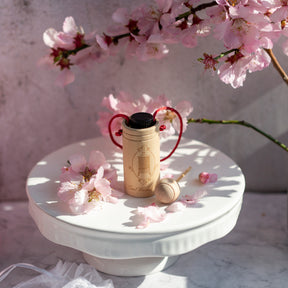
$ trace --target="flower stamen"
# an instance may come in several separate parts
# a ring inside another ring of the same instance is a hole
[[[177,117],[176,113],[172,112],[174,111],[167,110],[169,111],[166,111],[164,118],[165,121],[170,121],[172,123],[173,120]]]

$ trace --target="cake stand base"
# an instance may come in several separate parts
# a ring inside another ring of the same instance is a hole
[[[123,259],[106,259],[97,257],[89,254],[83,253],[84,258],[86,262],[93,266],[99,271],[109,274],[119,276],[141,276],[155,273],[163,270],[173,265],[177,261],[180,256],[160,257],[147,257],[143,258]]]

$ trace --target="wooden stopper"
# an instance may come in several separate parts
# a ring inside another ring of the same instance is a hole
[[[164,178],[159,181],[155,189],[155,196],[158,201],[165,204],[169,204],[175,201],[176,201],[180,194],[180,187],[178,183],[191,169],[190,165],[179,177],[175,180],[171,178]]]
[[[156,187],[155,192],[156,199],[162,203],[167,204],[169,204],[173,202],[179,197],[180,193],[180,188],[177,182],[171,178],[165,178],[161,179]]]

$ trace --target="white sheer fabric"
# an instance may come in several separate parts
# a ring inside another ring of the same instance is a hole
[[[0,282],[4,281],[4,280],[14,269],[19,268],[24,268],[32,270],[42,274],[27,281],[21,282],[12,288],[114,288],[113,282],[109,279],[103,280],[95,268],[92,267],[87,264],[82,263],[78,265],[74,263],[58,261],[58,262],[54,268],[48,271],[27,263],[18,263],[10,266],[0,272]]]

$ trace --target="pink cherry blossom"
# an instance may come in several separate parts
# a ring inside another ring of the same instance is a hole
[[[234,88],[239,88],[237,87],[243,86],[243,83],[246,78],[246,74],[248,65],[250,61],[250,57],[244,57],[244,55],[243,54],[239,52],[232,56],[232,58],[228,58],[224,64],[218,69],[218,73],[220,78],[224,83],[229,84]]]
[[[275,8],[271,16],[270,17],[273,22],[277,22],[286,21],[288,16],[288,4],[287,0],[280,0],[275,3],[279,2],[278,3],[278,4]]]
[[[288,40],[287,40],[285,41],[284,41],[282,45],[283,51],[284,54],[288,56]]]
[[[82,176],[81,179],[76,180],[76,178],[73,182],[72,180],[68,181],[62,181],[58,190],[58,195],[61,200],[65,202],[73,201],[72,200],[73,198],[75,193],[79,190],[80,184],[82,180]]]
[[[234,88],[239,88],[237,87],[243,86],[243,83],[246,78],[246,72],[253,72],[261,70],[269,66],[271,60],[267,53],[262,49],[258,48],[253,54],[249,54],[245,57],[241,52],[237,52],[234,56],[229,57],[223,65],[219,67],[218,72],[220,78],[224,83],[229,84]]]
[[[112,188],[116,183],[117,176],[116,172],[106,160],[103,154],[99,151],[91,151],[88,160],[81,154],[75,154],[69,157],[69,167],[62,167],[62,172],[60,176],[60,185],[58,191],[58,196],[63,202],[67,203],[72,213],[77,214],[87,213],[103,202],[117,203],[118,198],[122,196],[122,193],[117,191]]]
[[[157,114],[156,119],[159,121],[160,125],[164,125],[166,127],[165,128],[160,134],[162,138],[165,138],[171,135],[175,134],[176,130],[179,134],[180,130],[180,121],[176,113],[170,110],[165,110],[158,113]],[[183,133],[186,129],[187,127],[187,119],[190,114],[193,110],[193,108],[190,103],[191,102],[185,101],[181,101],[173,108],[178,111],[182,119],[183,125]]]
[[[88,202],[88,191],[83,186],[85,183],[82,176],[82,179],[77,181],[76,180],[72,181],[62,181],[60,184],[57,195],[58,195],[59,199],[66,203],[73,214],[77,214],[86,213],[91,208]]]
[[[120,191],[113,188],[112,187],[113,186],[115,186],[111,183],[111,188],[112,188],[111,192],[111,196],[110,194],[106,199],[106,201],[114,204],[118,203],[118,199],[122,197],[123,197],[124,193]]]
[[[73,214],[84,214],[89,212],[93,207],[88,201],[88,191],[84,189],[78,189],[80,190],[76,190],[72,198],[67,203],[69,208]]]
[[[268,48],[264,46],[263,38],[267,38],[271,41],[279,36],[279,32],[274,29],[278,26],[273,25],[267,15],[268,8],[262,11],[264,5],[256,5],[259,3],[249,0],[251,1],[237,1],[236,6],[233,2],[230,6],[228,2],[229,9],[222,12],[220,6],[209,8],[207,13],[210,17],[210,21],[215,24],[214,35],[217,39],[223,40],[225,47],[229,49],[241,48],[242,53],[253,53],[260,48]],[[226,13],[226,17],[221,20],[221,16],[225,15],[222,13]],[[272,48],[271,45],[272,41],[269,48]]]
[[[108,124],[113,115],[120,114],[124,114],[130,117],[133,114],[139,112],[145,112],[152,113],[156,109],[162,106],[170,105],[170,103],[164,95],[159,95],[158,97],[154,98],[146,94],[142,94],[138,99],[133,98],[131,95],[122,91],[123,92],[118,93],[117,97],[111,94],[107,97],[103,97],[102,104],[108,111],[102,111],[98,114],[99,118],[97,124],[101,131],[102,135],[108,135]],[[118,132],[122,127],[122,121],[124,121],[120,118],[112,122],[112,131]]]
[[[197,46],[198,42],[196,33],[195,29],[189,28],[191,29],[186,29],[182,31],[179,38],[180,38],[180,42],[186,47],[189,48],[193,48]]]
[[[135,56],[140,60],[142,61],[146,61],[152,59],[160,59],[164,57],[164,56],[168,54],[169,50],[165,44],[161,43],[153,43],[148,42],[140,44],[139,44],[135,52]]]
[[[160,95],[154,98],[144,93],[140,98],[136,100],[132,98],[128,93],[121,92],[115,97],[111,94],[107,97],[103,97],[102,105],[108,109],[111,113],[109,118],[109,112],[105,112],[101,111],[99,114],[99,118],[97,122],[98,125],[101,130],[102,135],[108,135],[108,124],[113,115],[118,114],[124,114],[129,117],[133,114],[138,112],[142,112],[153,113],[157,109],[163,107],[173,107],[172,102],[167,99],[165,95]],[[166,128],[159,134],[163,138],[175,134],[175,131],[180,132],[180,122],[175,113],[169,110],[165,111],[161,111],[157,114],[156,118],[159,122],[160,125],[164,125]],[[178,111],[182,118],[183,122],[183,131],[185,131],[187,127],[187,119],[189,115],[193,109],[191,105],[188,101],[180,101],[174,108]],[[112,123],[112,131],[116,132],[120,130],[122,126],[122,118],[116,119]]]
[[[66,195],[69,192],[72,196],[67,202],[71,211],[75,214],[79,214],[88,213],[99,205],[101,205],[101,201],[104,202],[109,202],[106,200],[110,200],[111,192],[110,182],[107,179],[103,178],[104,172],[104,168],[101,166],[94,175],[90,178],[89,182],[83,182],[79,183],[78,188],[72,190],[66,191]],[[62,188],[67,184],[64,181]],[[58,194],[59,196],[60,189]]]
[[[156,4],[156,7],[151,7],[150,9],[146,8],[143,12],[143,13],[142,17],[138,19],[139,34],[145,35],[148,40],[151,35],[156,34],[160,34],[161,32],[160,26],[161,18],[163,15],[167,14],[170,9],[171,9],[173,4],[173,0],[155,0]]]
[[[169,27],[173,27],[173,23],[175,19],[172,12],[176,10],[175,6],[180,4],[175,5],[175,1],[171,0],[156,0],[155,6],[148,7],[144,6],[137,10],[137,16],[133,15],[129,22],[125,21],[123,16],[128,14],[125,9],[118,9],[113,18],[122,23],[126,22],[125,26],[129,28],[131,35],[135,41],[130,40],[127,51],[129,55],[132,55],[143,61],[151,59],[160,59],[168,54],[169,50],[165,43],[174,43],[175,41],[171,36],[172,34],[168,32]]]
[[[90,179],[91,176],[96,173],[96,172],[101,166],[105,169],[108,169],[112,166],[107,162],[103,153],[99,151],[93,150],[92,152],[91,150],[88,160],[88,162],[83,154],[75,154],[71,156],[70,155],[69,161],[71,165],[71,169],[75,172],[81,174],[82,176]]]
[[[206,13],[209,18],[206,20],[210,22],[210,25],[221,24],[221,23],[225,23],[225,21],[229,20],[229,16],[228,12],[226,8],[220,5],[215,6],[211,7],[210,7],[205,10]],[[224,0],[225,2],[227,1],[225,0]]]
[[[63,31],[58,32],[54,28],[50,28],[46,30],[43,34],[43,40],[46,45],[51,48],[50,60],[55,64],[60,67],[61,72],[56,80],[56,85],[63,87],[71,83],[75,80],[75,74],[70,70],[71,66],[75,64],[80,66],[83,65],[88,66],[83,63],[87,62],[87,57],[89,54],[89,61],[93,60],[93,58],[99,59],[101,56],[95,57],[96,53],[92,53],[93,48],[89,48],[88,42],[91,40],[92,34],[84,39],[85,36],[83,28],[76,25],[74,18],[70,16],[65,18],[63,25]],[[76,53],[70,51],[75,51],[75,49],[82,52]],[[84,51],[81,51],[83,47],[88,49]],[[74,58],[75,63],[72,63],[71,58]],[[94,47],[97,45],[93,45]]]
[[[216,65],[220,62],[214,59],[216,58],[211,55],[209,55],[206,53],[203,54],[204,58],[203,59],[201,58],[198,60],[201,61],[204,65],[205,70],[213,69],[211,70],[216,71]]]
[[[74,18],[70,16],[71,17],[66,17],[64,22],[63,25],[63,32],[57,32],[54,28],[50,28],[45,31],[43,35],[43,40],[46,45],[51,48],[61,48],[69,50],[70,49],[72,50],[76,48],[75,39],[78,33],[83,35],[84,31],[82,27],[77,27]]]
[[[130,16],[127,8],[119,8],[113,13],[112,18],[115,23],[123,24],[120,26],[123,27],[124,31],[121,31],[121,33],[123,33],[127,32],[128,27],[125,26],[128,26]]]
[[[127,8],[118,8],[112,15],[113,25],[107,28],[107,32],[103,33],[93,32],[87,36],[81,27],[77,26],[73,17],[67,17],[64,22],[62,31],[58,32],[53,28],[47,29],[43,35],[44,43],[53,50],[50,57],[53,61],[63,72],[58,80],[58,85],[66,85],[74,81],[75,76],[70,70],[72,65],[87,68],[95,61],[104,61],[108,56],[113,55],[124,49],[125,56],[132,56],[144,61],[151,59],[160,59],[168,54],[170,44],[181,43],[184,47],[192,48],[198,45],[198,37],[207,37],[210,33],[217,39],[223,42],[226,51],[213,53],[220,56],[209,57],[207,52],[204,59],[205,69],[210,68],[215,69],[215,60],[225,62],[218,70],[219,77],[224,83],[229,84],[234,88],[242,86],[246,78],[247,72],[254,72],[266,68],[270,62],[259,50],[266,49],[271,49],[281,36],[288,37],[288,5],[287,0],[269,0],[265,1],[251,0],[220,0],[204,3],[197,0],[184,1],[180,0],[156,0],[150,5],[142,4],[131,11]],[[237,61],[231,62],[231,56],[228,56],[227,61],[222,57],[231,50],[237,50]],[[167,134],[173,133],[173,127],[167,125]],[[283,42],[283,53],[287,53],[287,42]],[[262,59],[263,63],[258,62]]]
[[[147,10],[146,6],[145,5],[141,5],[135,9],[130,12],[127,8],[119,8],[112,14],[112,18],[116,25],[110,26],[108,29],[108,34],[112,36],[130,33],[131,37],[130,40],[135,40],[137,39],[135,37],[139,36],[139,30],[138,23],[139,19],[143,18]]]
[[[106,51],[103,49],[96,42],[91,45],[85,49],[79,51],[76,55],[70,55],[71,61],[75,66],[79,67],[84,70],[90,70],[94,67],[95,63],[101,63],[105,61],[110,55],[111,54],[110,52],[112,51]],[[88,39],[87,42],[89,41]]]
[[[111,192],[112,190],[110,186],[110,182],[105,178],[103,178],[104,174],[104,170],[103,166],[100,166],[96,173],[91,176],[90,180],[83,185],[83,188],[89,192],[89,200],[92,201],[106,201],[109,196],[111,196]]]

